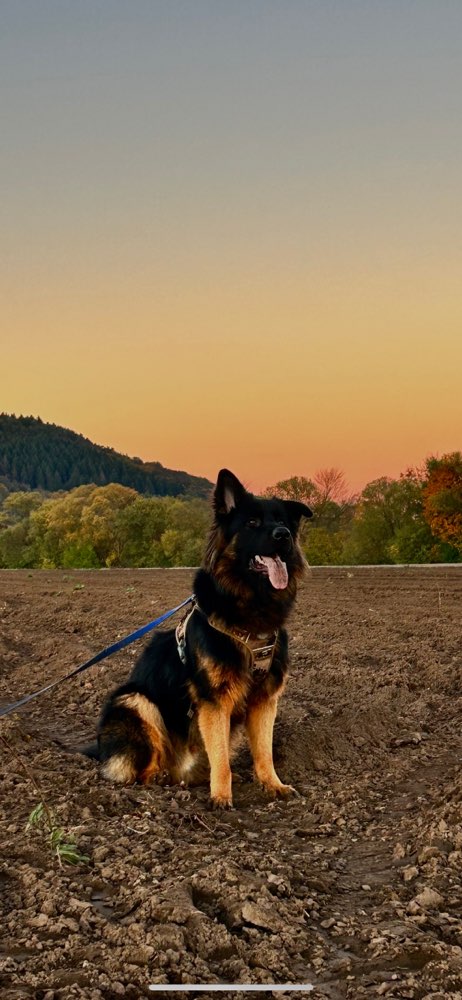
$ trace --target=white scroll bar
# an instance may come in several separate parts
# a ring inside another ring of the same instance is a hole
[[[286,992],[290,991],[309,992],[315,988],[310,984],[244,984],[237,984],[152,984],[147,988],[151,991],[212,991],[216,992],[233,991],[243,992],[245,991]]]

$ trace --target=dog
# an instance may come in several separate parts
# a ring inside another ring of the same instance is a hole
[[[230,763],[241,729],[246,728],[257,781],[273,796],[288,797],[295,789],[280,780],[273,765],[273,730],[279,698],[285,685],[288,668],[288,640],[285,625],[306,565],[297,540],[301,517],[312,518],[312,510],[300,501],[258,498],[246,490],[233,473],[224,468],[219,473],[213,496],[213,520],[203,562],[194,579],[194,606],[177,628],[158,632],[141,654],[127,683],[115,689],[103,707],[97,734],[97,747],[87,749],[88,755],[99,758],[104,776],[118,783],[146,783],[167,774],[173,782],[194,783],[210,772],[210,794],[213,807],[232,807],[232,775]]]

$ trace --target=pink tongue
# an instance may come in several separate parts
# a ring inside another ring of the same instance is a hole
[[[262,556],[260,559],[267,566],[270,582],[275,589],[284,589],[288,583],[288,574],[286,565],[277,555],[275,558]]]

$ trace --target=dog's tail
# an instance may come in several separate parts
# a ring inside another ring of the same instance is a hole
[[[91,759],[99,761],[100,760],[100,756],[98,744],[95,742],[78,748],[78,752],[90,758]]]

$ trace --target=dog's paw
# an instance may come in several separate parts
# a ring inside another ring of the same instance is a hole
[[[211,808],[214,810],[229,810],[233,808],[232,798],[227,796],[215,796],[210,800]]]
[[[263,787],[268,794],[274,798],[278,798],[287,799],[292,796],[297,797],[300,795],[293,786],[279,782],[278,784],[272,783],[263,783]]]
[[[299,793],[293,786],[286,784],[281,784],[275,791],[276,796],[285,799],[291,797],[299,797]]]

